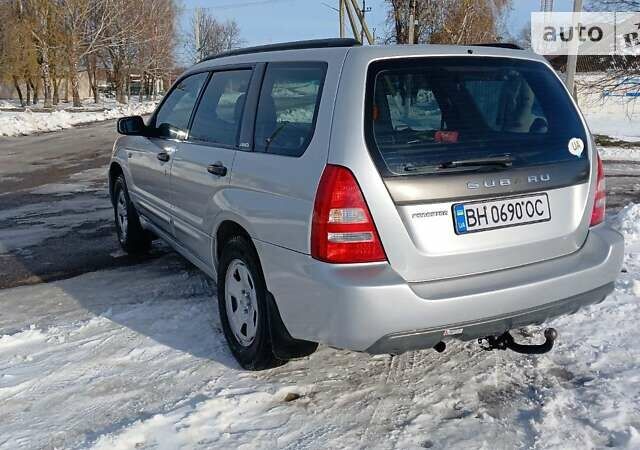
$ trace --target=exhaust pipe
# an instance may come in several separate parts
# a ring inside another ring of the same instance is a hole
[[[487,351],[498,350],[511,350],[517,353],[526,354],[543,354],[551,351],[558,336],[557,331],[553,328],[547,328],[544,332],[545,342],[541,344],[520,344],[515,341],[512,335],[508,331],[499,336],[490,336],[478,339],[478,341],[482,349]]]

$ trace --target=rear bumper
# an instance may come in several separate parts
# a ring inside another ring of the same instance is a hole
[[[602,301],[611,290],[622,264],[624,246],[622,236],[605,225],[591,230],[582,248],[573,254],[543,262],[491,273],[425,283],[407,283],[386,263],[349,265],[335,265],[319,262],[306,255],[261,242],[256,243],[269,289],[275,297],[282,319],[290,334],[295,338],[319,342],[338,347],[373,353],[400,353],[408,350],[431,347],[448,335],[458,338],[467,339],[500,333],[508,329],[543,322],[551,317],[574,312],[582,306]]]

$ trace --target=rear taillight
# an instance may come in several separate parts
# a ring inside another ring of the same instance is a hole
[[[605,217],[606,201],[606,187],[604,170],[602,161],[598,154],[597,159],[597,182],[594,206],[592,212],[590,226],[594,226],[603,222]]]
[[[386,261],[386,256],[370,213],[359,186],[354,176],[348,168],[335,165],[327,165],[320,180],[315,201],[311,234],[311,254],[313,258],[331,263],[357,263]]]

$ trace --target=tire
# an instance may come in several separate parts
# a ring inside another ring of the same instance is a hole
[[[279,359],[274,354],[270,334],[266,296],[267,290],[257,254],[250,242],[245,237],[235,236],[223,246],[218,273],[218,301],[220,317],[226,340],[232,353],[242,368],[255,371],[272,368],[284,364],[286,360]]]
[[[115,181],[113,191],[113,201],[115,221],[118,240],[123,250],[130,254],[139,254],[146,253],[150,248],[152,239],[150,233],[143,229],[140,222],[139,216],[129,196],[124,176],[120,175]]]

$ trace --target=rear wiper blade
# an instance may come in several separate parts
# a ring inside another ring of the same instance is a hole
[[[506,155],[495,156],[483,158],[474,158],[462,160],[458,160],[443,162],[438,165],[438,169],[446,169],[462,167],[491,166],[511,167],[513,165],[514,159],[511,155],[506,154]]]

